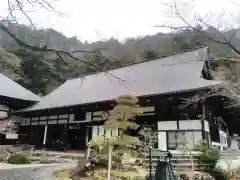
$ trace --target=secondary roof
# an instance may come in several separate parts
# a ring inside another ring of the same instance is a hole
[[[96,74],[88,75],[82,78],[78,78],[66,81],[65,83],[51,93],[46,96],[38,103],[31,107],[24,110],[25,111],[32,111],[36,110],[61,107],[105,101],[114,99],[122,94],[131,94],[137,96],[151,95],[175,92],[198,89],[220,84],[219,81],[206,80],[201,77],[201,73],[207,53],[205,48],[195,50],[160,58],[158,58],[142,62]]]
[[[40,101],[41,98],[30,91],[26,89],[12,80],[0,73],[0,96],[10,97],[12,98],[29,101]]]

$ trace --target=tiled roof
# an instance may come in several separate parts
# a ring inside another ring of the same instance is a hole
[[[191,90],[204,88],[215,85],[220,84],[219,81],[206,80],[200,77],[206,56],[206,48],[202,48],[200,49],[191,51],[169,56],[168,57],[158,58],[111,70],[86,76],[82,78],[78,78],[66,81],[65,83],[51,93],[44,97],[40,102],[29,108],[23,111],[30,111],[43,109],[60,107],[99,102],[116,99],[120,94],[131,94],[136,96],[140,96],[160,94]]]
[[[10,97],[12,98],[24,100],[31,101],[40,101],[41,98],[36,95],[30,91],[26,89],[12,80],[2,74],[0,74],[0,96]]]

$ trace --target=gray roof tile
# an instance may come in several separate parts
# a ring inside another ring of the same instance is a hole
[[[138,63],[124,67],[115,69],[105,72],[89,75],[82,78],[78,78],[66,81],[65,83],[48,95],[43,98],[40,102],[25,110],[28,111],[59,107],[105,101],[114,99],[120,95],[129,93],[133,95],[139,96],[159,94],[188,90],[197,89],[220,84],[220,82],[207,80],[200,77],[206,55],[206,48],[202,48],[197,50],[182,53],[162,58],[157,58],[153,60]]]
[[[12,80],[2,74],[0,74],[0,96],[4,96],[18,99],[30,101],[40,101],[41,98],[36,95],[30,91],[26,89]]]

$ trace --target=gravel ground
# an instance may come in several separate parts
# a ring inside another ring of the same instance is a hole
[[[76,167],[76,164],[70,163],[72,164],[61,164],[47,165],[36,167],[38,166],[33,167],[29,166],[30,167],[20,167],[16,168],[0,169],[0,180],[59,180],[51,174],[53,173],[53,172],[58,170],[72,168]]]

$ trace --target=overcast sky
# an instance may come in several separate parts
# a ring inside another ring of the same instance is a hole
[[[57,10],[66,14],[63,16],[58,16],[45,10],[35,9],[33,11],[31,7],[26,7],[32,10],[29,14],[33,21],[38,27],[53,28],[63,33],[68,36],[72,36],[76,35],[81,41],[93,41],[106,39],[112,37],[122,40],[128,37],[135,37],[150,34],[154,34],[163,30],[161,29],[153,27],[157,24],[174,24],[174,25],[182,23],[174,18],[169,19],[171,12],[168,6],[162,4],[165,4],[171,4],[171,0],[164,0],[165,3],[161,0],[52,0],[52,6]],[[180,11],[187,18],[189,22],[193,22],[193,17],[196,12],[215,25],[221,22],[225,27],[229,25],[238,25],[237,14],[240,8],[234,4],[232,0],[195,0],[193,4],[191,0],[176,0]],[[4,16],[7,12],[7,0],[0,0],[0,15]],[[27,19],[20,16],[18,16],[18,20],[22,23],[28,23]],[[218,16],[224,12],[226,12],[220,21]],[[191,1],[191,3],[187,5],[187,1]]]

